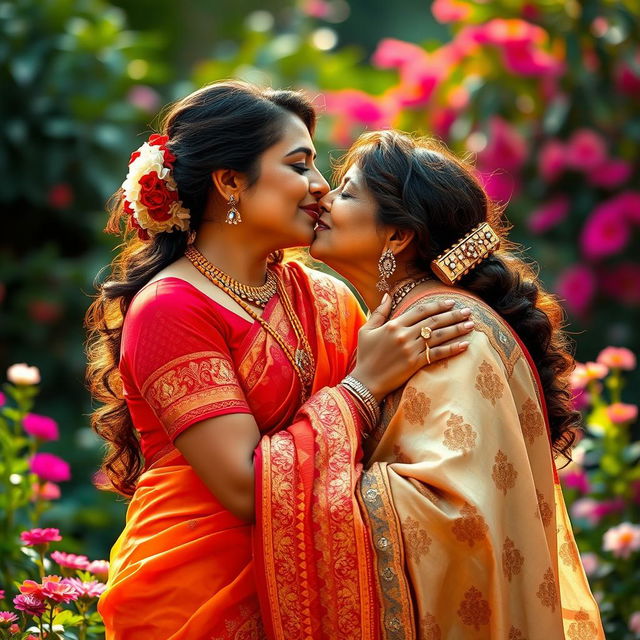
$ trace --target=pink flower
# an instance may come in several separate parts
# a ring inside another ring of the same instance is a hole
[[[577,411],[581,411],[589,407],[590,401],[590,395],[583,389],[577,389],[573,388],[572,391],[573,396],[572,399],[572,405],[573,409]]]
[[[576,264],[561,273],[555,285],[555,289],[559,296],[564,299],[569,310],[578,315],[583,315],[589,308],[595,295],[596,285],[595,277],[592,271],[587,265],[581,264]]]
[[[590,361],[584,364],[585,370],[585,375],[588,381],[604,379],[603,378],[610,372],[607,366],[601,363],[593,362]]]
[[[106,579],[108,575],[109,569],[109,562],[105,560],[95,560],[90,563],[85,569],[100,579]]]
[[[61,495],[60,487],[54,483],[50,482],[46,482],[43,484],[36,482],[32,484],[32,501],[38,500],[49,501],[59,499]]]
[[[630,237],[630,230],[627,222],[616,205],[604,202],[595,209],[582,230],[581,239],[582,252],[589,258],[596,259],[618,253],[626,246]]]
[[[527,21],[515,18],[511,19],[494,18],[483,24],[476,27],[474,31],[474,36],[478,42],[499,45],[536,45],[544,44],[548,39],[548,35],[544,29]]]
[[[44,480],[55,482],[67,481],[71,477],[69,464],[60,458],[50,453],[37,453],[30,460],[30,471]]]
[[[545,51],[522,44],[505,45],[502,54],[504,63],[507,70],[514,74],[524,76],[559,76],[564,72],[565,68],[564,63]]]
[[[629,619],[628,624],[629,630],[633,633],[640,634],[640,611],[635,611],[637,612],[632,613]]]
[[[601,351],[597,358],[598,363],[603,364],[611,369],[632,370],[636,368],[636,357],[634,353],[628,349],[623,347],[617,347],[609,346]]]
[[[607,159],[607,150],[605,141],[599,134],[592,130],[588,129],[579,129],[571,137],[568,143],[567,150],[567,164],[573,168],[584,171],[591,171],[604,164]]]
[[[23,428],[28,434],[45,441],[57,440],[59,437],[58,427],[56,422],[52,418],[36,414],[27,414],[23,420]]]
[[[599,522],[600,517],[597,510],[598,510],[599,503],[591,498],[585,497],[577,500],[571,505],[570,509],[572,518],[579,519],[583,519],[590,523],[593,526]]]
[[[391,38],[386,38],[380,41],[372,57],[372,61],[375,66],[381,68],[396,68],[400,69],[404,67],[415,63],[417,60],[424,61],[428,58],[426,51],[417,45],[403,41]]]
[[[501,170],[495,170],[490,172],[478,171],[477,175],[483,187],[491,200],[501,203],[508,203],[518,190],[519,184],[513,176]]]
[[[325,94],[326,100],[326,108],[328,113],[335,114],[361,124],[374,128],[384,128],[385,118],[385,114],[376,98],[356,89],[347,89],[339,91],[331,92]]]
[[[8,611],[0,611],[0,628],[7,628],[13,623],[18,620],[18,616],[13,613]]]
[[[606,411],[609,418],[614,424],[622,424],[634,422],[636,420],[638,413],[638,407],[635,405],[620,403],[615,403],[607,407]]]
[[[0,392],[0,407],[5,405],[6,403],[6,397],[4,393]]]
[[[632,190],[627,190],[607,200],[608,205],[618,210],[621,216],[625,218],[629,222],[640,224],[640,191]]]
[[[632,165],[624,160],[616,159],[610,159],[605,161],[602,165],[598,166],[589,173],[588,177],[590,184],[607,188],[614,188],[618,187],[627,181],[631,176],[633,169]]]
[[[584,494],[589,493],[590,489],[588,478],[584,470],[579,468],[573,468],[571,469],[559,471],[562,483],[566,488],[575,489]]]
[[[640,550],[640,526],[634,525],[628,522],[625,522],[617,526],[611,528],[604,534],[603,541],[603,550],[611,552],[615,557],[627,559],[634,551]]]
[[[495,116],[490,119],[488,135],[489,144],[478,155],[477,165],[483,171],[492,170],[498,168],[516,172],[520,170],[527,157],[527,142],[515,127],[499,116]]]
[[[62,602],[66,603],[72,601],[77,600],[80,595],[74,587],[74,586],[67,583],[58,576],[51,576],[50,579],[44,578],[42,585],[42,593],[45,597],[57,602]]]
[[[34,366],[29,366],[25,363],[18,363],[18,364],[11,365],[7,371],[7,377],[10,382],[15,385],[35,385],[39,384],[41,379],[39,369]]]
[[[570,206],[570,202],[568,197],[564,195],[560,195],[534,211],[527,222],[530,230],[535,233],[542,233],[556,226],[566,218],[569,212]]]
[[[331,6],[327,0],[305,0],[302,6],[302,11],[311,17],[323,19],[330,15],[331,11]]]
[[[39,545],[62,540],[58,529],[54,528],[44,528],[46,529],[36,528],[31,530],[22,532],[20,536],[23,543],[29,546]]]
[[[619,301],[629,305],[634,305],[640,303],[640,288],[637,283],[640,282],[640,265],[630,262],[624,262],[604,273],[602,280],[602,288],[609,296]]]
[[[71,586],[76,592],[79,598],[86,600],[90,600],[95,598],[99,598],[102,593],[106,590],[106,584],[98,581],[93,581],[85,582],[77,578],[67,578],[62,581]]]
[[[549,140],[541,149],[538,162],[539,170],[544,179],[548,182],[554,181],[565,170],[567,163],[567,157],[566,148],[564,144],[557,140]]]
[[[4,589],[0,589],[0,600],[4,599],[5,597],[5,591]]]
[[[87,557],[83,555],[70,554],[58,551],[54,551],[51,555],[51,559],[55,561],[59,566],[79,570],[86,570],[89,564],[89,561]]]
[[[584,570],[587,576],[593,576],[597,570],[599,566],[599,560],[597,554],[590,552],[586,552],[581,554],[581,558]]]
[[[458,0],[434,0],[431,6],[431,11],[434,17],[438,22],[443,23],[462,21],[469,17],[471,9],[468,5]]]
[[[586,365],[580,363],[576,363],[576,365],[570,376],[570,385],[573,390],[580,390],[584,389],[587,385],[590,379],[587,373]]]
[[[160,96],[154,89],[146,85],[134,85],[129,91],[127,95],[128,102],[137,108],[148,113],[153,113],[157,111],[160,105]]]
[[[39,617],[42,616],[46,609],[46,603],[41,599],[34,595],[28,594],[21,594],[16,596],[13,600],[14,605],[16,609],[23,611],[28,615]]]

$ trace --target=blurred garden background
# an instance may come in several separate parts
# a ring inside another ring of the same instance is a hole
[[[85,363],[83,319],[99,270],[111,261],[118,239],[104,235],[105,202],[124,180],[129,156],[154,129],[161,106],[211,81],[235,77],[262,84],[303,89],[313,96],[321,114],[316,140],[320,166],[329,178],[331,163],[363,129],[394,127],[437,136],[462,155],[472,154],[491,197],[507,204],[513,239],[540,265],[540,279],[563,300],[579,362],[599,362],[579,368],[574,377],[577,406],[584,410],[586,430],[572,465],[562,474],[579,542],[610,638],[640,638],[640,485],[637,405],[640,401],[640,379],[633,354],[640,353],[640,2],[636,0],[475,0],[238,0],[226,3],[203,0],[0,0],[0,207],[0,371],[22,361],[38,368],[41,378],[36,399],[33,380],[15,378],[0,399],[3,457],[0,461],[3,572],[22,551],[14,533],[32,526],[64,528],[64,551],[103,559],[122,526],[126,504],[112,495],[98,492],[91,482],[101,456],[101,446],[89,427],[90,402],[83,381]],[[70,480],[61,483],[61,496],[28,497],[38,476],[26,460],[41,448],[70,463]],[[58,439],[20,431],[26,415],[50,416],[59,426]],[[15,577],[28,575],[23,563],[15,561]],[[0,583],[8,597],[14,585]]]

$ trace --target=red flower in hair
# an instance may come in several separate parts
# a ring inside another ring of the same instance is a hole
[[[130,158],[129,163],[130,166],[141,154],[140,151],[135,151],[131,154]]]
[[[152,134],[148,140],[148,144],[152,146],[158,146],[162,147],[169,141],[169,137],[165,135],[156,134]]]
[[[173,168],[173,164],[176,158],[174,154],[166,147],[167,142],[169,141],[169,137],[165,135],[154,134],[149,137],[148,144],[152,146],[158,146],[163,151],[164,159],[164,164],[166,167]]]
[[[177,192],[169,190],[163,180],[158,176],[157,172],[153,171],[141,177],[139,182],[142,187],[140,194],[140,203],[146,207],[151,217],[158,222],[168,221],[171,217],[170,209],[172,204],[177,201]]]

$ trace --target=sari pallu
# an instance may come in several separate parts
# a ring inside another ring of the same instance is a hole
[[[252,526],[229,513],[214,497],[171,442],[144,469],[128,509],[125,529],[112,549],[108,588],[98,605],[105,620],[108,640],[170,640],[258,640],[265,637],[258,602],[251,546]],[[256,322],[242,342],[241,356],[224,362],[227,366],[207,371],[207,378],[220,376],[215,385],[161,406],[153,403],[168,388],[179,388],[181,395],[187,383],[174,384],[164,369],[153,373],[140,387],[159,387],[158,393],[146,395],[156,414],[176,415],[179,424],[184,414],[177,409],[189,405],[191,411],[201,411],[187,400],[203,397],[202,402],[236,403],[239,386],[227,391],[228,398],[218,396],[230,383],[229,367],[233,367],[243,395],[257,419],[262,433],[274,433],[288,426],[300,405],[300,387],[281,348]],[[363,316],[355,299],[341,282],[292,263],[277,267],[314,352],[316,367],[313,391],[338,382],[347,372]],[[275,299],[266,307],[264,317],[274,324],[292,347],[298,347],[279,300]],[[203,356],[201,351],[180,364],[192,375]],[[294,381],[282,390],[282,379]]]
[[[381,425],[367,444],[368,459],[359,486],[359,497],[373,541],[383,637],[395,640],[415,639],[599,640],[604,638],[598,610],[589,588],[568,519],[551,452],[545,401],[535,366],[521,341],[493,311],[473,297],[447,289],[430,293],[420,299],[455,298],[457,307],[470,305],[476,325],[465,355],[437,363],[418,372],[403,388],[388,398]],[[420,300],[407,301],[405,309]]]

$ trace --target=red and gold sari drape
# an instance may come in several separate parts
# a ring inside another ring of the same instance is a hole
[[[281,451],[276,434],[301,441],[300,455],[309,450],[310,459],[303,474],[306,490],[312,490],[313,451],[307,447],[299,418],[293,419],[300,406],[299,380],[278,344],[256,323],[243,329],[239,337],[222,317],[223,310],[189,284],[172,277],[147,286],[130,307],[125,324],[121,365],[126,397],[148,461],[128,508],[125,528],[112,550],[108,587],[99,604],[109,640],[257,640],[265,637],[258,601],[256,575],[252,553],[252,526],[230,514],[211,494],[173,444],[174,437],[199,420],[224,413],[251,411],[272,451]],[[335,387],[349,369],[363,315],[354,297],[340,281],[291,263],[276,267],[312,347],[317,367],[312,396],[304,411],[335,401],[346,412],[349,400],[327,387]],[[296,337],[277,296],[267,306],[263,315],[295,349]],[[347,448],[325,445],[342,461],[360,441],[352,431]],[[278,515],[284,527],[289,496],[281,485]],[[278,487],[278,478],[264,477],[262,467],[256,474],[271,489]],[[355,475],[351,481],[350,500],[354,500]],[[277,537],[281,532],[271,526],[270,534]]]

